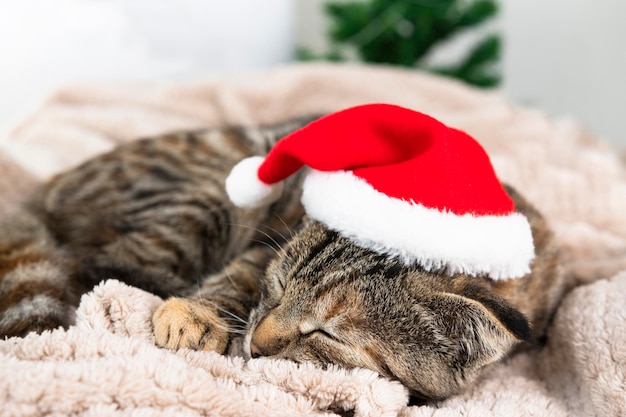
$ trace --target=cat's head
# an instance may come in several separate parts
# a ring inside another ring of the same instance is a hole
[[[481,368],[502,358],[520,341],[531,339],[528,323],[523,315],[480,283],[481,279],[460,275],[452,277],[425,271],[418,267],[408,267],[401,262],[360,247],[315,221],[308,221],[270,266],[262,283],[262,296],[259,306],[251,313],[249,330],[244,348],[251,357],[263,356],[324,365],[333,363],[347,368],[364,367],[400,381],[417,397],[437,399],[453,395],[474,379]]]

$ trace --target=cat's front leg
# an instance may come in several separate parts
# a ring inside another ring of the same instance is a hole
[[[263,246],[250,249],[234,260],[221,272],[208,276],[203,282],[197,293],[185,298],[175,297],[168,299],[155,312],[152,319],[156,344],[161,347],[176,350],[184,348],[213,351],[224,354],[233,338],[244,334],[247,327],[247,319],[251,309],[259,302],[259,281],[274,253],[274,249]]]
[[[158,346],[173,350],[184,348],[199,350],[215,351],[222,354],[227,347],[229,339],[227,323],[222,319],[216,306],[198,299],[181,298],[175,297],[167,300],[153,315],[153,321],[155,341]]]

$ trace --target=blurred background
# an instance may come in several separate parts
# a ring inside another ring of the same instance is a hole
[[[621,113],[626,107],[626,0],[616,0],[231,0],[222,2],[202,0],[0,0],[0,136],[37,107],[45,97],[61,86],[75,82],[126,81],[175,81],[200,79],[213,76],[238,76],[301,60],[363,61],[397,65],[440,73],[477,87],[494,90],[519,105],[536,108],[552,115],[575,119],[595,134],[618,146],[626,146],[626,118]]]

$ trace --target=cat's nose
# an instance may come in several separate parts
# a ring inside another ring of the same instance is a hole
[[[253,358],[261,356],[275,356],[280,354],[293,340],[297,339],[299,332],[298,327],[286,322],[280,318],[276,312],[271,312],[261,320],[257,327],[252,333],[250,345],[250,353]]]
[[[253,358],[257,358],[263,356],[262,352],[261,351],[257,345],[252,341],[250,343],[250,349],[251,357]]]
[[[283,348],[283,344],[280,339],[271,338],[256,337],[259,333],[255,332],[250,343],[250,352],[252,358],[256,358],[264,356],[272,356],[278,354]]]

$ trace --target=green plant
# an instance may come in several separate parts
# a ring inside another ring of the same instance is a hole
[[[331,21],[327,35],[331,50],[319,55],[306,48],[299,48],[298,57],[303,60],[322,59],[340,61],[347,60],[351,50],[359,60],[372,63],[380,63],[420,68],[460,79],[468,83],[483,87],[497,86],[501,79],[498,64],[500,59],[501,39],[499,35],[494,33],[486,35],[476,43],[470,51],[459,62],[444,66],[429,66],[423,59],[437,45],[464,31],[480,26],[497,15],[498,6],[495,0],[368,0],[370,1],[329,2],[325,4],[325,11]]]

